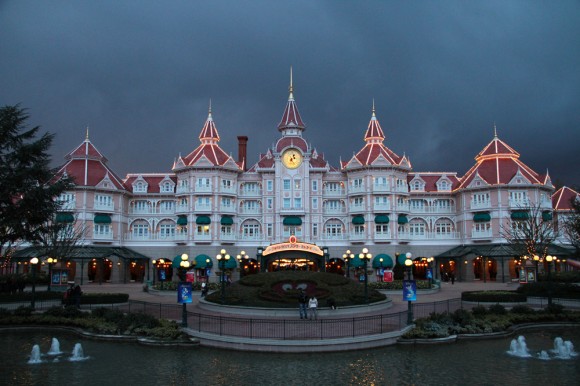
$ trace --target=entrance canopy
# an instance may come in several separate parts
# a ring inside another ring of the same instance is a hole
[[[61,259],[73,259],[77,260],[104,259],[112,256],[116,256],[122,259],[133,260],[149,260],[149,257],[125,247],[86,246],[72,247],[65,251],[60,250],[56,252],[48,248],[32,246],[15,252],[12,258],[15,262],[21,262],[30,260],[33,257],[43,258],[54,257]]]
[[[385,254],[378,254],[373,258],[372,265],[373,268],[390,268],[394,267],[394,263],[392,258],[389,255]],[[382,258],[382,263],[381,261]]]
[[[512,258],[521,256],[526,253],[524,252],[516,246],[509,244],[479,244],[477,245],[466,245],[458,246],[436,256],[434,258],[461,258],[467,255],[472,254],[478,256],[482,256],[494,258],[503,258],[507,257]],[[563,247],[557,245],[551,244],[548,248],[547,254],[549,255],[567,258],[572,255],[571,251]]]

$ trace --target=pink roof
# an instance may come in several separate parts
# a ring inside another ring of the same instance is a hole
[[[556,191],[552,196],[552,206],[554,210],[561,211],[569,211],[573,209],[571,202],[574,199],[580,199],[580,194],[572,189],[568,187],[564,186]]]
[[[290,76],[289,97],[281,120],[278,126],[278,130],[282,131],[283,129],[288,128],[298,128],[304,131],[305,126],[302,120],[297,107],[296,103],[294,99],[293,93],[292,70],[291,71]]]
[[[519,154],[495,135],[493,139],[475,158],[477,162],[461,179],[461,183],[459,188],[465,188],[473,181],[477,174],[490,185],[508,184],[515,176],[518,172],[533,184],[538,184],[543,185],[547,181],[546,177],[539,174],[519,160]]]
[[[379,122],[376,117],[374,108],[373,106],[372,116],[365,134],[365,141],[368,141],[372,139],[376,139],[381,141],[382,142],[385,138],[385,136]]]
[[[283,137],[277,141],[275,148],[277,152],[281,152],[283,150],[288,147],[293,147],[301,149],[303,152],[307,152],[308,146],[305,140],[301,137],[291,136]]]
[[[56,174],[57,179],[65,173],[74,180],[76,185],[81,186],[97,186],[104,178],[108,177],[117,189],[125,190],[121,179],[107,166],[107,160],[90,141],[87,134],[87,138],[75,149],[64,157],[68,161],[60,168]]]
[[[177,178],[173,175],[161,174],[128,174],[124,181],[124,184],[127,190],[132,191],[133,187],[133,183],[138,179],[142,179],[148,184],[147,193],[161,193],[159,184],[168,177],[175,183]]]
[[[452,190],[456,189],[459,185],[459,180],[454,172],[450,173],[444,172],[434,172],[422,173],[418,172],[416,173],[409,173],[406,181],[410,182],[416,177],[420,177],[425,183],[425,192],[438,192],[437,183],[442,177],[446,177],[450,181],[452,185]]]

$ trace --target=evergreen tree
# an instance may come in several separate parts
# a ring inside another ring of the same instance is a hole
[[[41,234],[46,233],[46,228],[53,218],[60,204],[57,199],[60,194],[71,187],[71,181],[67,178],[55,179],[55,171],[49,167],[50,159],[48,151],[54,138],[53,134],[45,133],[40,138],[36,138],[39,133],[39,127],[28,128],[26,123],[29,117],[25,110],[17,105],[0,107],[0,256],[4,256],[4,251],[9,251],[15,243],[25,241],[33,243],[39,241]]]

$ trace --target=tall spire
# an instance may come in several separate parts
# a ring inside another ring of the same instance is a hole
[[[206,141],[208,142],[215,143],[219,142],[220,138],[215,124],[213,120],[212,114],[212,110],[211,99],[209,101],[208,116],[199,136],[199,138],[202,142]]]
[[[496,122],[494,121],[493,125],[494,131],[494,138],[497,138],[498,137],[497,134]]]
[[[289,95],[287,103],[281,120],[278,126],[278,130],[282,131],[286,129],[300,129],[302,132],[305,128],[305,126],[298,111],[295,101],[293,93],[293,72],[291,66],[290,71],[290,76]]]
[[[86,134],[85,141],[89,141],[89,127],[87,124],[86,130]]]
[[[365,141],[380,142],[382,143],[385,138],[384,133],[376,116],[375,102],[373,97],[372,108],[372,115],[366,132],[364,137]]]

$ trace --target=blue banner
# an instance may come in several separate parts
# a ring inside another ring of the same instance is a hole
[[[178,284],[178,292],[177,290],[178,297],[177,302],[180,304],[188,303],[192,303],[192,283],[188,282],[183,283],[183,282]]]
[[[417,300],[416,295],[417,291],[416,290],[416,284],[415,280],[403,280],[403,301],[415,301]]]
[[[426,273],[426,278],[428,279],[432,279],[433,277],[432,268],[427,268]]]

